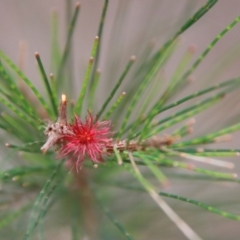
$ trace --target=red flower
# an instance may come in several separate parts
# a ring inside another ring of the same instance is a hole
[[[61,158],[67,156],[71,156],[68,162],[71,166],[75,166],[77,170],[82,164],[86,155],[95,163],[103,162],[103,152],[107,143],[112,140],[109,138],[110,132],[110,121],[104,121],[102,122],[98,121],[94,123],[94,120],[91,114],[89,113],[84,124],[80,118],[76,116],[72,124],[68,124],[68,129],[67,133],[62,135],[61,138],[63,144],[59,152],[59,157]]]

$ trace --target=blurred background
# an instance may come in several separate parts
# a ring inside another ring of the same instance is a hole
[[[136,65],[145,51],[154,51],[164,44],[197,9],[204,4],[205,0],[110,0],[103,32],[101,55],[99,66],[101,70],[101,90],[95,103],[100,106],[118,78],[132,54],[137,57]],[[65,0],[43,0],[39,1],[23,0],[0,0],[0,48],[16,63],[41,91],[43,91],[34,55],[36,51],[40,53],[43,63],[49,74],[52,70],[50,62],[51,50],[51,16],[53,12],[57,13],[59,21],[59,34],[61,47],[65,45],[67,22],[74,9],[75,1]],[[110,206],[125,226],[129,225],[139,229],[139,233],[135,233],[136,239],[185,239],[173,223],[149,200],[149,196],[143,193],[130,194],[126,189],[113,192],[113,201]],[[171,101],[216,83],[240,76],[240,23],[223,37],[189,79],[189,86],[175,96]],[[171,75],[182,55],[190,48],[194,53],[193,60],[197,58],[215,37],[240,14],[240,0],[220,1],[202,18],[180,37],[178,48],[164,70],[164,75],[167,80]],[[68,93],[73,100],[79,91],[90,54],[93,41],[96,35],[104,1],[100,0],[81,0],[81,7],[76,30],[74,34],[70,77],[75,79],[75,92]],[[224,210],[240,214],[239,194],[239,187],[238,183],[210,182],[201,177],[193,182],[187,178],[172,178],[171,192],[204,202]],[[240,233],[239,223],[218,216],[190,205],[174,200],[167,200],[171,207],[204,239],[239,239]],[[225,99],[224,102],[197,116],[193,136],[207,133],[229,124],[239,122],[239,93],[235,92]],[[68,227],[64,227],[50,230],[48,239],[70,239]],[[232,142],[224,143],[224,146],[235,148],[239,147],[239,133],[234,133]],[[239,173],[240,168],[239,159],[229,159],[236,163],[235,171]],[[127,206],[134,206],[135,212],[134,218]],[[116,233],[116,239],[125,239]],[[103,219],[104,224],[108,225],[107,219]],[[131,82],[131,73],[127,79]],[[107,231],[116,231],[106,227]],[[145,221],[140,220],[145,216]]]
[[[163,0],[159,1],[154,0],[146,1],[130,0],[109,1],[109,6],[104,29],[103,44],[103,53],[101,59],[100,66],[103,72],[109,71],[109,63],[113,64],[118,63],[120,70],[123,63],[123,66],[131,55],[139,56],[148,43],[154,42],[157,46],[161,46],[191,15],[195,11],[206,2],[204,0],[190,1],[185,0],[177,1],[172,0],[166,1]],[[41,55],[46,68],[50,67],[51,41],[51,14],[55,9],[58,14],[60,29],[59,34],[62,47],[65,42],[67,13],[66,9],[72,4],[73,6],[76,1],[70,0],[51,0],[49,1],[45,0],[33,2],[29,0],[17,1],[18,0],[1,1],[0,18],[0,28],[2,33],[1,42],[1,49],[7,53],[13,60],[18,61],[19,49],[19,45],[22,41],[26,43],[26,54],[27,56],[25,70],[31,79],[35,79],[37,75],[35,69],[34,52],[38,51]],[[190,44],[195,44],[197,48],[197,53],[201,53],[215,36],[235,18],[239,15],[239,1],[235,0],[227,1],[219,0],[213,9],[184,34],[181,39],[181,50],[184,51]],[[74,45],[75,75],[82,76],[89,57],[92,42],[96,34],[104,0],[89,0],[87,1],[81,0],[81,10],[74,36]],[[211,68],[216,62],[222,58],[224,54],[230,51],[231,47],[239,42],[239,26],[235,26],[216,46],[215,49],[198,69],[197,73],[202,73],[202,70]],[[221,74],[221,78],[232,77],[238,73],[237,62],[234,61],[227,75]],[[111,56],[114,56],[114,63],[111,63]],[[118,59],[114,54],[119,53]],[[74,12],[71,6],[70,12]],[[201,80],[198,74],[197,79]]]

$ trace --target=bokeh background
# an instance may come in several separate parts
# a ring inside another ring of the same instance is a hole
[[[138,59],[146,48],[158,49],[168,39],[174,34],[177,30],[205,1],[201,0],[110,0],[103,34],[101,56],[99,66],[102,72],[101,79],[101,91],[96,102],[96,106],[100,104],[106,97],[131,55],[135,55]],[[69,19],[69,12],[73,11],[74,1],[66,0],[43,0],[39,1],[23,0],[0,0],[0,47],[14,62],[18,63],[29,78],[43,91],[35,59],[34,52],[39,52],[47,72],[51,72],[50,58],[51,52],[51,15],[54,10],[58,13],[60,29],[59,34],[61,46],[64,46],[66,33],[66,19]],[[111,207],[126,227],[132,224],[139,227],[139,233],[136,239],[185,239],[179,231],[149,199],[148,195],[141,193],[130,194],[125,190],[120,190],[112,193],[116,200]],[[240,24],[233,28],[214,48],[193,74],[188,87],[178,94],[172,100],[219,82],[240,76]],[[216,35],[240,14],[240,0],[220,1],[199,21],[182,35],[179,41],[179,46],[165,69],[164,74],[167,80],[171,75],[183,53],[193,44],[196,49],[194,60],[203,51]],[[72,69],[71,77],[75,79],[75,92],[68,93],[73,100],[80,88],[90,54],[92,43],[96,35],[104,0],[81,0],[81,10],[73,40]],[[189,178],[176,179],[173,175],[171,192],[204,202],[224,210],[240,214],[239,194],[239,187],[238,183],[210,182],[201,177],[193,182]],[[179,215],[195,230],[205,239],[239,239],[240,233],[239,223],[223,218],[190,205],[173,200],[167,201]],[[236,123],[240,117],[239,91],[225,98],[223,103],[196,117],[197,121],[193,135],[203,134],[220,128],[228,123]],[[49,239],[70,239],[68,226],[50,230]],[[239,147],[239,133],[234,133],[232,141],[221,146]],[[139,211],[138,217],[132,217],[132,213],[125,207],[135,205],[135,211]],[[229,159],[237,164],[235,172],[239,173],[240,168],[239,159]],[[131,73],[127,78],[131,82]],[[117,235],[115,239],[124,239]],[[148,221],[141,221],[145,216]],[[105,218],[106,225],[109,224]]]

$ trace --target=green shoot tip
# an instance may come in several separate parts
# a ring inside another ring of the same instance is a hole
[[[189,53],[191,54],[195,54],[197,50],[197,46],[195,44],[191,44],[188,48]]]
[[[204,152],[204,149],[202,148],[197,148],[197,152],[199,153]]]
[[[64,94],[62,94],[61,97],[61,102],[64,103],[67,101],[66,95]]]
[[[186,124],[189,128],[190,127],[196,123],[196,122],[195,118],[192,118],[190,119],[186,122]]]
[[[134,55],[130,57],[130,61],[135,62],[136,60],[136,55],[135,57]]]
[[[12,181],[17,181],[19,178],[19,176],[14,176],[13,178],[12,176]]]
[[[81,5],[80,2],[77,2],[75,6],[76,9],[79,9]]]
[[[193,77],[192,75],[188,77],[187,80],[188,83],[192,83],[195,82],[196,79],[194,75]]]
[[[232,140],[232,135],[228,134],[226,134],[215,138],[214,141],[215,143],[224,142],[228,142]]]
[[[24,188],[29,186],[29,183],[25,182],[22,184],[22,188],[23,186]]]

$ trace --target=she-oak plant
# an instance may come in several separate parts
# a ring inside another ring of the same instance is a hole
[[[54,74],[47,75],[39,54],[35,55],[46,90],[46,95],[41,95],[32,82],[4,53],[0,50],[0,75],[1,79],[0,98],[4,112],[0,120],[0,128],[12,137],[12,142],[5,144],[8,148],[7,157],[3,159],[0,175],[1,180],[0,223],[1,239],[54,239],[46,234],[58,226],[57,216],[63,216],[71,230],[69,239],[144,239],[142,230],[133,225],[140,216],[146,227],[147,236],[151,236],[147,226],[154,224],[162,237],[165,230],[157,228],[156,216],[144,219],[148,206],[146,202],[141,203],[142,215],[132,210],[134,205],[125,200],[133,193],[147,192],[149,196],[165,214],[181,231],[174,239],[180,239],[181,233],[188,239],[201,239],[201,232],[195,230],[167,204],[168,198],[193,204],[204,211],[219,215],[218,217],[240,222],[240,215],[222,210],[192,197],[181,195],[171,190],[172,183],[171,176],[181,179],[184,173],[190,173],[184,176],[194,183],[201,177],[210,182],[219,181],[232,183],[240,180],[236,173],[216,169],[221,168],[233,169],[234,163],[214,158],[239,156],[239,149],[219,148],[212,148],[212,144],[229,140],[229,134],[240,130],[240,124],[229,125],[220,130],[196,137],[187,136],[192,132],[192,127],[195,122],[193,117],[220,102],[225,95],[235,90],[239,92],[240,82],[239,77],[205,88],[172,102],[171,97],[187,86],[186,81],[219,40],[239,22],[239,16],[217,35],[198,58],[191,64],[193,51],[188,51],[181,60],[163,93],[153,90],[160,87],[161,79],[159,75],[176,50],[179,36],[187,30],[213,7],[218,0],[210,0],[203,6],[160,48],[152,54],[145,55],[136,68],[131,80],[134,84],[123,83],[128,73],[134,70],[132,67],[139,59],[132,56],[112,90],[107,90],[106,100],[98,110],[94,105],[98,88],[101,83],[98,67],[103,37],[103,29],[109,1],[105,0],[97,36],[94,41],[91,54],[79,94],[75,99],[74,103],[68,102],[67,89],[64,83],[70,54],[71,42],[78,16],[80,4],[76,4],[75,11],[71,20],[64,50],[59,52],[56,31],[53,31],[54,46],[53,63]],[[121,208],[129,217],[128,223],[118,220],[111,208],[111,201],[118,201],[112,197],[109,201],[111,193],[118,194],[119,188],[130,192],[120,196],[124,203]],[[110,227],[106,228],[103,222],[99,220],[99,214],[104,214],[119,231],[115,231]],[[38,101],[45,113],[43,118],[42,111],[38,112],[34,106]],[[24,88],[20,88],[18,82],[19,77],[25,82]],[[13,154],[20,151],[20,157],[15,161]],[[174,113],[166,116],[165,111],[172,109]],[[202,100],[196,103],[191,101],[201,96]],[[53,225],[45,226],[44,221],[47,221]],[[175,131],[169,128],[178,124]],[[182,107],[180,111],[173,109],[178,106]],[[27,226],[21,219],[28,219]],[[29,98],[29,90],[35,97]],[[190,102],[188,108],[182,103]],[[123,86],[125,91],[118,95]],[[204,166],[208,164],[212,165],[210,169]],[[203,167],[197,166],[200,161]],[[183,205],[186,210],[189,205]],[[190,140],[183,140],[186,136]]]

